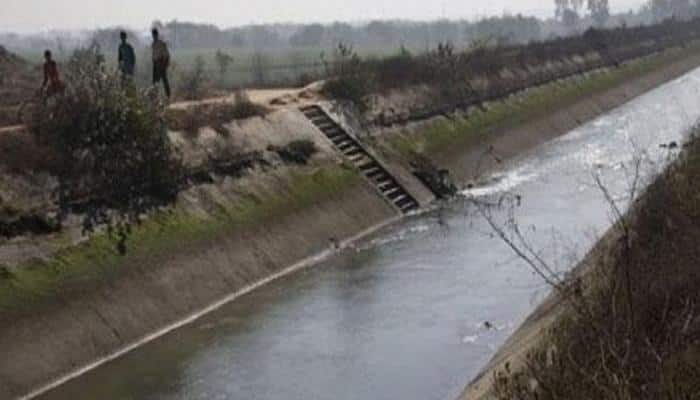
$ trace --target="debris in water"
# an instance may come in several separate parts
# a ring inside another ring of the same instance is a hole
[[[428,188],[433,192],[438,199],[447,199],[456,195],[458,190],[452,179],[451,179],[449,171],[445,169],[440,169],[433,164],[432,161],[424,157],[420,156],[411,162],[411,164],[414,169],[414,175]]]
[[[674,141],[671,141],[673,142],[661,144],[660,147],[662,148],[671,150],[676,149],[679,147],[678,143]]]

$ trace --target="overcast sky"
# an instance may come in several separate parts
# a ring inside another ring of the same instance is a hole
[[[392,18],[425,20],[445,17],[456,19],[498,14],[505,12],[529,14],[540,16],[552,16],[553,0],[317,0],[0,0],[2,7],[0,14],[0,31],[29,32],[57,29],[68,29],[72,30],[119,25],[142,29],[148,28],[153,20],[158,19],[166,21],[173,19],[211,23],[224,27],[243,25],[252,23],[293,22],[365,21],[373,19],[388,19]],[[639,6],[645,0],[610,0],[613,9],[620,11]]]

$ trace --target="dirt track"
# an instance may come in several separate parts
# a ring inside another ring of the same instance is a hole
[[[15,132],[24,129],[24,125],[14,125],[10,126],[0,127],[0,134],[9,133]]]
[[[297,105],[305,103],[314,98],[314,96],[309,89],[278,88],[280,89],[258,89],[244,91],[252,103],[261,104],[272,107],[283,107],[291,105]],[[231,93],[230,95],[195,101],[182,101],[171,104],[169,108],[176,109],[183,109],[203,104],[222,103],[231,103],[235,101],[235,93]]]
[[[248,90],[244,92],[253,103],[264,105],[271,108],[283,108],[303,105],[318,99],[317,95],[313,89],[307,87],[302,89],[292,88],[266,89]],[[181,110],[201,105],[221,103],[231,103],[235,102],[235,92],[228,95],[204,99],[203,100],[174,102],[168,107],[171,109]],[[0,134],[15,132],[23,130],[25,125],[11,125],[9,126],[0,126]]]

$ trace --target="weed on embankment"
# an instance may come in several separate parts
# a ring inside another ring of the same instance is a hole
[[[235,94],[233,103],[225,101],[221,102],[199,104],[185,109],[169,109],[166,114],[166,118],[169,129],[176,131],[183,131],[192,137],[196,137],[200,129],[204,127],[211,127],[218,133],[225,136],[229,136],[230,132],[225,125],[238,120],[243,120],[255,117],[264,117],[272,111],[263,105],[254,103],[246,96],[244,92],[240,91]]]
[[[579,289],[562,295],[566,312],[548,329],[537,347],[529,353],[523,367],[511,371],[509,366],[496,374],[495,398],[504,400],[605,399],[635,400],[680,399],[700,399],[700,267],[700,189],[697,184],[700,180],[700,143],[697,139],[689,144],[680,160],[650,186],[639,202],[628,215],[621,219],[602,243],[603,248],[585,264],[589,271],[571,287]]]
[[[49,259],[43,260],[36,259],[13,268],[11,273],[0,276],[0,320],[11,320],[26,314],[36,314],[44,307],[69,298],[72,294],[81,295],[128,273],[146,260],[148,265],[155,265],[154,260],[204,245],[219,237],[249,228],[266,224],[310,206],[342,197],[344,193],[360,181],[358,175],[352,170],[338,165],[312,168],[290,168],[276,178],[274,183],[255,185],[229,202],[219,203],[205,215],[189,211],[180,205],[170,210],[159,211],[138,225],[133,226],[129,236],[129,251],[123,256],[115,248],[113,241],[106,232],[96,233],[83,243],[60,251]]]
[[[415,153],[431,156],[439,155],[448,149],[458,148],[479,135],[486,135],[497,130],[511,128],[545,116],[557,110],[565,108],[595,94],[602,93],[624,83],[640,77],[676,60],[685,52],[698,50],[675,49],[629,62],[616,68],[602,69],[567,79],[532,88],[507,98],[502,101],[487,103],[483,109],[475,108],[467,116],[456,116],[450,119],[440,119],[414,131],[404,131],[386,138],[388,142],[387,147],[395,149],[403,156],[408,157]]]

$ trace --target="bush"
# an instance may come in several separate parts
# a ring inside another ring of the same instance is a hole
[[[99,47],[94,46],[74,52],[64,74],[67,84],[65,92],[47,100],[36,108],[29,127],[39,142],[53,149],[61,160],[62,168],[54,171],[59,181],[59,199],[62,212],[81,211],[84,216],[84,230],[91,231],[99,224],[107,224],[119,236],[122,247],[131,224],[138,221],[140,215],[166,202],[173,200],[178,190],[182,174],[181,162],[171,148],[163,118],[164,102],[151,91],[140,91],[115,73],[107,72]]]
[[[366,87],[364,83],[354,78],[342,77],[340,78],[332,78],[325,83],[323,87],[323,94],[331,98],[339,100],[349,101],[355,104],[362,110],[366,109],[367,107],[365,96],[367,95]]]
[[[245,91],[240,90],[235,93],[235,102],[229,112],[233,119],[245,119],[260,116],[264,116],[268,114],[270,110],[266,107],[262,105],[254,103],[250,100]]]
[[[1,264],[0,265],[0,280],[8,280],[12,278],[13,276],[12,272],[8,266]]]
[[[181,78],[179,87],[178,88],[181,95],[185,100],[198,100],[203,98],[206,92],[207,76],[206,78],[205,62],[202,56],[200,55],[195,58],[194,65],[188,70],[183,73]]]
[[[306,165],[308,161],[318,150],[314,142],[309,140],[296,140],[281,148],[273,147],[268,149],[277,153],[284,162],[302,165]]]
[[[220,82],[219,81],[220,85],[223,85],[228,71],[230,66],[234,62],[234,58],[229,54],[225,53],[218,49],[215,54],[216,62],[218,66]]]
[[[416,68],[418,64],[411,53],[402,46],[399,53],[376,61],[374,69],[376,69],[376,80],[386,87],[403,87],[415,83],[418,79]]]
[[[40,145],[30,136],[23,131],[3,133],[0,139],[0,167],[11,174],[22,175],[28,176],[38,172],[49,172],[54,171],[62,165],[62,161],[50,147]]]
[[[253,81],[258,87],[262,87],[266,84],[268,79],[267,72],[269,67],[270,61],[267,56],[260,52],[257,52],[252,55],[251,60],[251,69]]]
[[[329,78],[324,85],[322,92],[328,97],[340,100],[349,101],[355,104],[362,110],[367,108],[366,98],[370,91],[370,86],[372,81],[369,70],[351,46],[340,43],[334,53],[334,59],[330,62],[324,59],[323,61],[326,68],[326,73]]]

